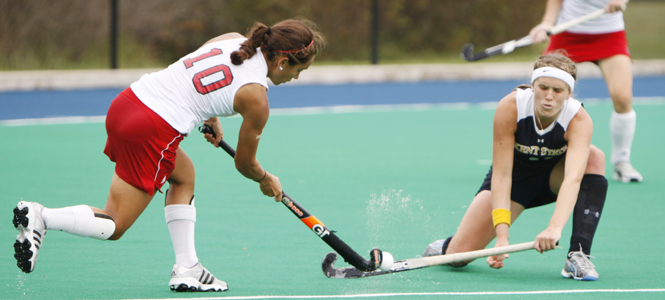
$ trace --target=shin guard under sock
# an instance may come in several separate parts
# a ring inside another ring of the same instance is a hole
[[[55,230],[64,231],[76,235],[84,237],[91,237],[96,239],[105,240],[109,239],[115,230],[115,221],[109,216],[104,214],[94,213],[90,207],[85,205],[76,206],[53,209],[44,208],[42,215],[47,230]]]
[[[619,114],[613,111],[610,120],[610,128],[612,139],[612,156],[611,160],[614,165],[620,162],[630,162],[631,149],[636,127],[636,114],[634,110],[632,110],[627,113]]]
[[[573,229],[570,244],[569,252],[582,251],[589,256],[591,251],[591,247],[595,232],[597,228],[602,212],[606,197],[608,186],[607,180],[604,176],[595,174],[585,174],[581,182],[578,197],[573,214]]]
[[[184,266],[190,268],[198,263],[198,259],[195,247],[195,234],[196,208],[192,205],[187,205],[177,204],[175,205],[169,205],[165,207],[165,216],[169,231],[172,241],[176,258],[176,263]],[[192,197],[191,203],[193,204],[194,198]]]

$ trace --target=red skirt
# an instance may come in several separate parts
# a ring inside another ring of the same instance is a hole
[[[595,62],[599,60],[622,54],[630,57],[630,53],[628,48],[625,31],[620,31],[604,34],[580,34],[565,32],[551,36],[549,46],[545,51],[546,55],[560,49],[565,50],[564,54],[576,63],[587,62]]]
[[[127,88],[113,100],[106,117],[107,142],[104,152],[116,165],[115,170],[116,174],[127,183],[151,195],[162,187],[169,177],[175,167],[176,151],[184,136],[173,128],[162,118],[140,101],[130,88]]]

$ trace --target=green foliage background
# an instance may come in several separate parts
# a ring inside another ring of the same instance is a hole
[[[317,61],[328,64],[365,64],[370,63],[372,0],[332,0],[326,1],[304,0],[187,0],[118,0],[120,37],[119,60],[121,68],[163,67],[195,49],[210,38],[226,32],[245,32],[256,21],[271,25],[286,18],[301,16],[316,22],[329,41],[329,46]],[[490,46],[523,36],[541,20],[546,1],[522,0],[498,1],[492,0],[379,0],[380,32],[380,63],[415,63],[460,62],[459,51],[464,44],[473,43],[478,48]],[[110,0],[0,0],[0,70],[109,68],[110,51]],[[665,1],[631,1],[625,16],[629,42],[634,59],[664,58],[665,41],[657,35],[665,29]],[[506,60],[531,61],[543,48],[543,44],[516,50],[514,54],[493,60]]]

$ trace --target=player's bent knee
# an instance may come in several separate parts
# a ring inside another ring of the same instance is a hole
[[[107,239],[110,240],[118,240],[123,236],[127,229],[123,229],[123,230],[116,229],[114,233]]]
[[[612,98],[614,106],[630,106],[631,104],[633,95],[631,91],[622,89],[615,88],[610,90],[610,97]]]
[[[172,175],[168,180],[168,182],[172,185],[191,186],[193,186],[195,182],[195,177],[193,176],[184,176],[176,177]],[[172,187],[173,186],[169,187],[172,188]]]
[[[460,262],[450,263],[450,266],[457,268],[459,268],[467,266],[470,262],[473,262],[471,261],[462,261],[464,262]]]
[[[444,242],[442,252],[446,255],[469,251],[473,251],[468,249],[467,249],[463,246],[462,245],[460,250],[460,245],[456,240],[455,245],[451,246],[453,243],[453,238],[456,236],[451,236]],[[457,268],[463,267],[467,265],[473,261],[474,260],[467,260],[465,261],[449,263],[450,266]]]
[[[605,170],[605,161],[606,161],[604,152],[595,146],[591,145],[590,149],[589,158],[587,163],[587,167],[585,173],[588,174],[604,174]]]
[[[632,97],[633,99],[632,91],[628,90],[627,91],[616,88],[614,89],[610,89],[610,96],[613,102],[614,110],[618,113],[629,113],[632,109]]]

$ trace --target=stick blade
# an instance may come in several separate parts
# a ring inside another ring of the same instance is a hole
[[[360,278],[365,277],[386,274],[391,272],[386,272],[379,270],[369,272],[365,272],[361,271],[354,267],[338,268],[334,268],[334,263],[337,259],[337,254],[333,252],[329,252],[325,257],[322,263],[322,269],[324,274],[329,278]]]
[[[462,49],[460,56],[467,61],[474,61],[473,59],[474,57],[473,52],[474,48],[473,44],[465,44]]]
[[[473,53],[474,47],[472,44],[467,44],[463,47],[461,55],[465,60],[469,62],[473,62],[481,60],[495,55],[502,52],[500,47],[498,50],[488,51],[494,48],[484,50],[479,52]]]
[[[471,44],[467,44],[463,47],[461,55],[465,60],[469,62],[473,62],[481,60],[494,55],[497,53],[500,53],[500,48],[499,51],[488,52],[489,49],[487,50],[482,51],[474,53],[473,54],[474,46]]]

